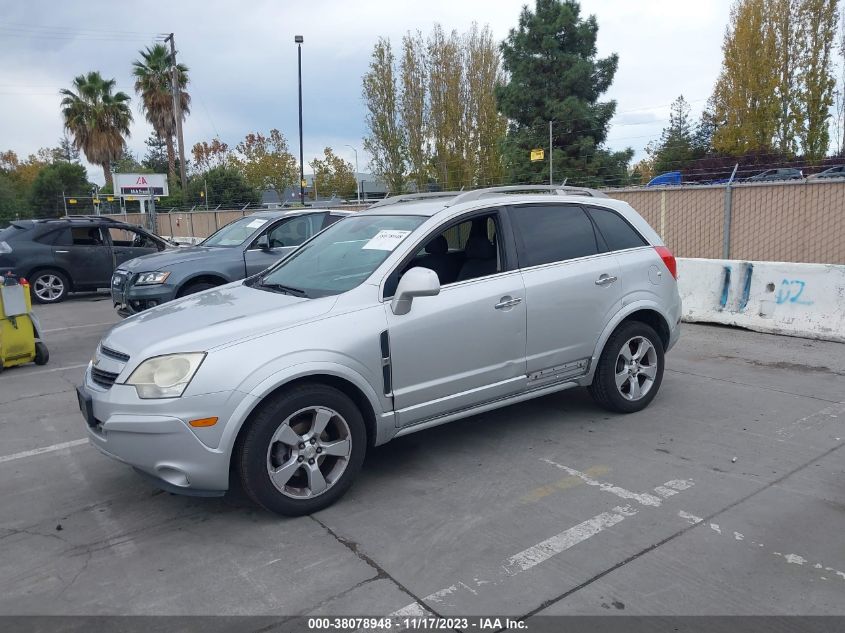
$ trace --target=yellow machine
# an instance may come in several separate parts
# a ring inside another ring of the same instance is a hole
[[[49,355],[46,345],[40,340],[38,322],[31,308],[30,288],[26,281],[0,276],[0,371],[8,367],[34,362],[39,365],[48,363]]]

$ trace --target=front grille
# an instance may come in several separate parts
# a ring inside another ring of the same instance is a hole
[[[107,389],[113,385],[118,375],[118,373],[107,372],[92,365],[91,372],[91,378],[93,382]]]
[[[130,358],[129,355],[112,349],[101,345],[100,350],[101,354],[103,355],[122,362],[128,362]]]

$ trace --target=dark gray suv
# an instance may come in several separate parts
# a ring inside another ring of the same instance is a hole
[[[121,265],[114,273],[111,284],[112,299],[120,315],[127,316],[178,298],[253,275],[267,268],[325,227],[350,214],[348,211],[302,209],[298,210],[260,212],[237,219],[221,228],[198,245],[140,257]]]
[[[176,247],[162,238],[142,228],[100,216],[70,216],[56,219],[15,220],[7,228],[0,230],[0,275],[8,271],[30,280],[34,300],[39,303],[57,303],[65,299],[69,292],[92,290],[108,287],[113,270],[128,260]]]

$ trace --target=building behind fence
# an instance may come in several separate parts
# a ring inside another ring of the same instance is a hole
[[[828,181],[807,180],[759,184],[744,184],[655,188],[613,189],[605,191],[609,196],[626,201],[638,211],[660,235],[676,256],[683,257],[840,264],[845,264],[845,180]],[[205,238],[218,228],[251,211],[168,212],[157,216],[157,232],[168,236]],[[139,213],[113,217],[142,225],[147,218]]]

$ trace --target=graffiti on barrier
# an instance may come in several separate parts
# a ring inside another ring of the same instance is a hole
[[[797,280],[783,279],[777,292],[776,297],[776,304],[790,303],[804,305],[812,305],[813,301],[807,299],[802,297],[806,284],[803,280]]]

